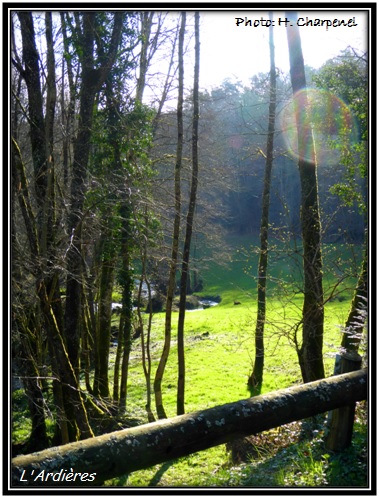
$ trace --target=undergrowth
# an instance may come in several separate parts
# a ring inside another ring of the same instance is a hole
[[[360,488],[367,487],[367,426],[366,403],[359,403],[357,407],[353,441],[348,449],[340,453],[329,452],[325,447],[325,439],[327,428],[327,417],[319,416],[299,422],[295,422],[214,448],[143,470],[117,480],[107,481],[107,486],[147,487],[209,487],[288,488],[316,487],[339,488]]]

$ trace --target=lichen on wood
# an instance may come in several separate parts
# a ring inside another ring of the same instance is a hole
[[[110,479],[228,442],[234,439],[258,433],[288,423],[367,399],[367,370],[361,370],[344,374],[231,403],[193,413],[162,420],[58,447],[27,455],[20,455],[12,460],[12,487],[51,486],[57,487],[78,486],[97,486]],[[33,477],[43,470],[56,474],[63,470],[67,472],[72,468],[74,473],[92,475],[96,477],[91,481],[33,481]]]

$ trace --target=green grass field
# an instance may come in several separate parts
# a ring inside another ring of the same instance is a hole
[[[185,329],[186,353],[186,412],[198,410],[248,397],[247,380],[254,356],[254,334],[256,314],[256,280],[253,275],[257,260],[257,253],[247,257],[246,247],[239,248],[231,241],[229,262],[210,263],[204,275],[205,287],[201,295],[222,297],[221,303],[215,307],[186,313]],[[109,483],[130,486],[194,486],[249,486],[253,487],[278,486],[332,486],[339,482],[337,460],[323,450],[322,431],[321,427],[317,438],[299,444],[296,439],[299,430],[287,430],[289,445],[284,449],[271,444],[263,445],[253,461],[236,466],[230,459],[230,454],[223,445],[159,466],[134,473],[127,478]],[[298,280],[292,278],[296,273],[299,261],[295,260],[293,273],[288,262],[278,256],[270,268],[265,335],[265,366],[262,393],[278,390],[302,381],[296,353],[291,338],[293,325],[301,319],[302,295],[298,290]],[[341,340],[340,327],[346,319],[355,282],[354,277],[356,267],[336,290],[336,296],[325,304],[324,358],[326,375],[333,375],[334,357]],[[143,414],[145,401],[145,382],[142,374],[140,346],[136,342],[131,365],[128,410],[129,415]],[[176,404],[177,364],[176,331],[177,319],[174,313],[172,331],[173,341],[162,387],[164,404],[168,416],[175,416]],[[163,341],[164,313],[154,315],[152,342],[153,376],[162,349]],[[351,252],[345,248],[332,246],[325,251],[330,259],[338,252],[338,269],[346,271],[351,263]],[[365,436],[365,425],[363,419],[357,426],[357,437],[345,463],[354,459],[363,466],[358,454]],[[326,293],[336,285],[336,274],[330,271],[325,281]],[[365,486],[365,475],[358,473],[346,485]],[[277,436],[275,429],[264,435],[268,442]],[[335,266],[336,262],[331,259],[323,263],[328,268]]]
[[[256,271],[258,255],[256,248],[248,239],[229,239],[222,261],[209,261],[202,273],[204,288],[200,296],[221,296],[221,302],[216,306],[186,313],[185,330],[186,384],[185,406],[187,413],[250,397],[247,382],[254,357],[254,335],[256,315]],[[363,457],[366,433],[365,419],[363,415],[357,421],[352,448],[343,455],[329,455],[323,448],[323,426],[311,440],[298,441],[300,426],[295,424],[263,433],[255,444],[258,449],[254,458],[244,462],[234,463],[225,445],[220,446],[107,482],[109,486],[145,487],[150,486],[228,487],[237,486],[262,487],[282,486],[333,486],[340,482],[348,486],[365,486],[366,465]],[[267,318],[265,328],[265,363],[262,393],[270,392],[302,382],[297,356],[293,344],[293,327],[301,320],[302,300],[300,271],[298,254],[289,259],[278,246],[271,259],[267,293]],[[324,255],[325,280],[324,287],[326,297],[334,287],[336,296],[325,304],[324,357],[326,376],[333,375],[334,358],[341,341],[340,327],[346,320],[359,266],[359,247],[330,246],[325,248]],[[130,361],[126,418],[147,422],[145,407],[146,401],[146,385],[141,362],[141,343],[135,339]],[[172,341],[170,354],[162,384],[163,400],[168,417],[176,416],[177,354],[176,338],[178,313],[173,313]],[[152,381],[162,351],[164,335],[164,313],[155,313],[151,337]],[[14,436],[21,440],[28,426],[27,418],[17,417]],[[114,347],[110,357],[110,379],[113,379]],[[343,473],[346,465],[353,470],[349,475]],[[342,284],[335,288],[339,278]],[[152,407],[154,412],[154,396],[152,396]]]
[[[246,249],[240,249],[233,240],[231,244],[230,262],[220,265],[213,261],[204,273],[205,288],[200,294],[204,296],[221,296],[221,301],[219,305],[204,310],[186,311],[185,328],[186,356],[186,408],[190,411],[236,400],[249,395],[246,384],[254,356],[254,335],[256,316],[256,280],[253,275],[253,269],[257,263],[257,253],[246,259]],[[265,328],[265,369],[263,393],[282,388],[301,381],[300,371],[293,343],[293,328],[301,318],[302,302],[303,298],[298,281],[292,281],[293,273],[285,260],[277,258],[269,270],[267,306],[267,318]],[[324,356],[326,375],[331,375],[334,367],[334,356],[341,342],[340,327],[346,320],[355,283],[355,278],[347,278],[336,291],[337,297],[327,302],[325,308]],[[164,401],[170,416],[175,415],[177,366],[176,334],[178,313],[174,313],[172,323],[172,346],[163,384]],[[142,374],[140,346],[137,340],[134,345],[133,357],[130,372],[130,384],[129,393],[132,404],[141,397],[145,386]],[[151,347],[153,362],[157,363],[161,354],[164,334],[164,313],[158,313],[154,315]],[[335,281],[330,274],[324,286],[326,292],[334,286]],[[344,260],[348,264],[347,255],[343,260],[341,248],[339,255],[341,267]],[[235,305],[235,300],[241,304]]]

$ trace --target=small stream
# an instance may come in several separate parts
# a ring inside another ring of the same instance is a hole
[[[199,303],[201,306],[195,309],[191,310],[185,310],[188,311],[197,311],[207,309],[211,307],[217,306],[219,304],[218,302],[207,299],[201,299],[200,298]]]

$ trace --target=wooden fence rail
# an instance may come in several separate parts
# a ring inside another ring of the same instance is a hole
[[[290,422],[303,419],[363,400],[367,399],[367,370],[360,370],[281,390],[251,398],[180,416],[175,417],[77,442],[26,455],[20,455],[12,460],[11,487],[30,486],[36,487],[99,486],[107,480],[224,443],[236,438],[258,433]]]

